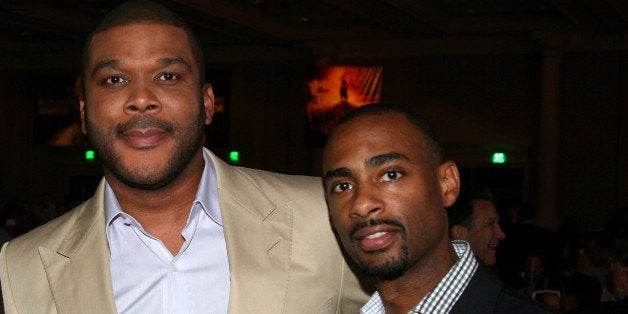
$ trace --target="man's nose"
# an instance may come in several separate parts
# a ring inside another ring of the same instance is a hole
[[[506,234],[503,231],[499,225],[499,224],[496,223],[495,226],[496,230],[495,231],[495,237],[500,240],[504,240],[506,238]]]
[[[140,82],[136,82],[131,87],[132,89],[130,94],[124,107],[125,112],[130,114],[145,113],[156,113],[160,111],[162,107],[157,97],[151,88],[150,84]]]
[[[350,211],[350,217],[360,217],[365,218],[378,212],[384,209],[384,202],[382,198],[381,191],[375,187],[368,185],[359,185],[354,196],[353,205]]]

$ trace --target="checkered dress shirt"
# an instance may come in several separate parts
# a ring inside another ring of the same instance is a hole
[[[461,240],[454,240],[451,243],[459,258],[455,264],[436,287],[425,296],[409,314],[444,314],[450,311],[470,281],[478,266],[478,263],[473,254],[468,243]],[[375,292],[368,302],[362,308],[360,314],[385,314],[385,309],[381,299],[379,293]]]

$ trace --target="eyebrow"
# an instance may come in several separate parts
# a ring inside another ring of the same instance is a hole
[[[402,154],[398,153],[391,152],[389,153],[378,155],[371,157],[365,160],[365,165],[369,168],[379,166],[386,163],[390,161],[399,161],[397,160],[409,161],[409,158]],[[342,177],[351,175],[352,171],[346,167],[339,168],[328,171],[324,174],[324,180],[325,182],[332,178],[337,177]]]
[[[409,161],[409,158],[402,154],[398,153],[391,152],[391,153],[382,154],[380,155],[374,156],[365,160],[365,162],[366,166],[370,168],[372,167],[379,166],[387,162],[392,161],[397,161],[401,160],[405,161]]]
[[[157,64],[158,63],[168,66],[169,65],[178,65],[176,64],[182,65],[187,68],[188,71],[192,71],[192,68],[190,64],[181,58],[161,58],[157,60]]]
[[[324,181],[326,182],[331,179],[336,177],[340,177],[349,176],[352,172],[348,169],[350,168],[343,167],[327,171],[324,176]]]
[[[94,76],[100,71],[105,68],[114,68],[118,66],[121,62],[121,61],[117,59],[114,59],[110,60],[98,62],[92,71],[91,74],[92,78]]]
[[[94,76],[100,71],[105,68],[115,68],[119,66],[122,62],[118,59],[111,59],[113,60],[102,61],[96,64],[96,65],[92,71],[91,75]],[[181,58],[161,58],[157,60],[157,63],[161,64],[165,66],[174,65],[178,64],[179,65],[183,65],[188,71],[192,71],[192,66]]]

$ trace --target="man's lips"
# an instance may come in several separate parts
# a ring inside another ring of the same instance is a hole
[[[396,237],[399,233],[396,227],[385,225],[377,225],[375,226],[362,228],[353,233],[352,237],[352,241],[356,242],[363,251],[368,252],[380,251],[391,245],[395,241]]]
[[[140,148],[145,148],[154,146],[158,144],[167,134],[166,130],[155,128],[151,128],[147,129],[130,129],[123,132],[121,136],[130,146]]]

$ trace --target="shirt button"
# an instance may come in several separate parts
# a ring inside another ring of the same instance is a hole
[[[173,264],[172,266],[171,264],[171,268],[172,272],[177,272],[177,266]]]

